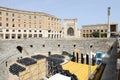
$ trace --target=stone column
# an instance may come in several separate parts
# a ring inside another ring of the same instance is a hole
[[[5,33],[3,33],[3,39],[5,39]]]
[[[13,34],[9,33],[9,39],[12,39],[12,35]]]
[[[107,38],[110,38],[110,9],[112,8],[108,7],[108,29]]]

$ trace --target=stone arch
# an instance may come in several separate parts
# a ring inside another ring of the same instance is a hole
[[[17,48],[20,53],[22,53],[23,48],[20,46],[15,47]]]
[[[74,36],[74,30],[71,26],[69,29],[68,27],[67,34],[67,35],[72,36]]]

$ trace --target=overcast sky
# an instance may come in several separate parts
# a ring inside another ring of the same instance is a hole
[[[23,10],[28,10],[32,11],[45,12],[56,16],[57,17],[62,18],[60,19],[69,18],[77,18],[78,20],[78,26],[80,29],[82,25],[97,24],[107,23],[107,9],[110,5],[111,9],[111,22],[120,24],[120,0],[0,0],[0,6],[2,6],[12,8]],[[120,31],[120,28],[119,29]]]

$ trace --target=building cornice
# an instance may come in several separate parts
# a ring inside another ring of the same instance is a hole
[[[43,12],[36,12],[32,11],[22,10],[10,8],[0,6],[0,10],[10,12],[18,13],[25,14],[38,15],[44,16],[58,18],[56,16]],[[60,19],[59,17],[58,19]]]
[[[82,27],[86,27],[95,26],[105,26],[106,25],[107,26],[109,24],[93,24],[91,25],[82,25]],[[111,23],[111,25],[118,25],[118,23]]]

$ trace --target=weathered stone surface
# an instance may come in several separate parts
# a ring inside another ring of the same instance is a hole
[[[93,39],[95,38],[87,39],[89,38],[83,39],[51,39],[44,38],[40,39],[32,39],[16,40],[1,40],[0,43],[0,76],[3,76],[1,77],[0,78],[0,80],[7,80],[9,69],[9,65],[13,63],[19,58],[27,56],[30,56],[36,54],[40,53],[38,54],[48,55],[48,52],[51,51],[51,54],[55,54],[56,53],[60,54],[63,52],[61,51],[66,51],[72,54],[74,50],[75,49],[79,49],[80,51],[80,53],[86,53],[90,52],[90,47],[89,49],[90,44],[93,44],[93,48],[91,49],[95,54],[98,51],[103,53],[107,53],[108,49],[111,47],[115,40],[116,39],[102,39],[104,38],[98,39]],[[16,47],[18,46],[21,46],[23,49],[22,53],[19,52]],[[6,65],[6,61],[7,63],[7,68]],[[32,46],[32,47],[30,46],[31,44]],[[60,45],[59,47],[57,46]],[[75,47],[73,46],[76,45]],[[44,44],[44,48],[43,46]]]

